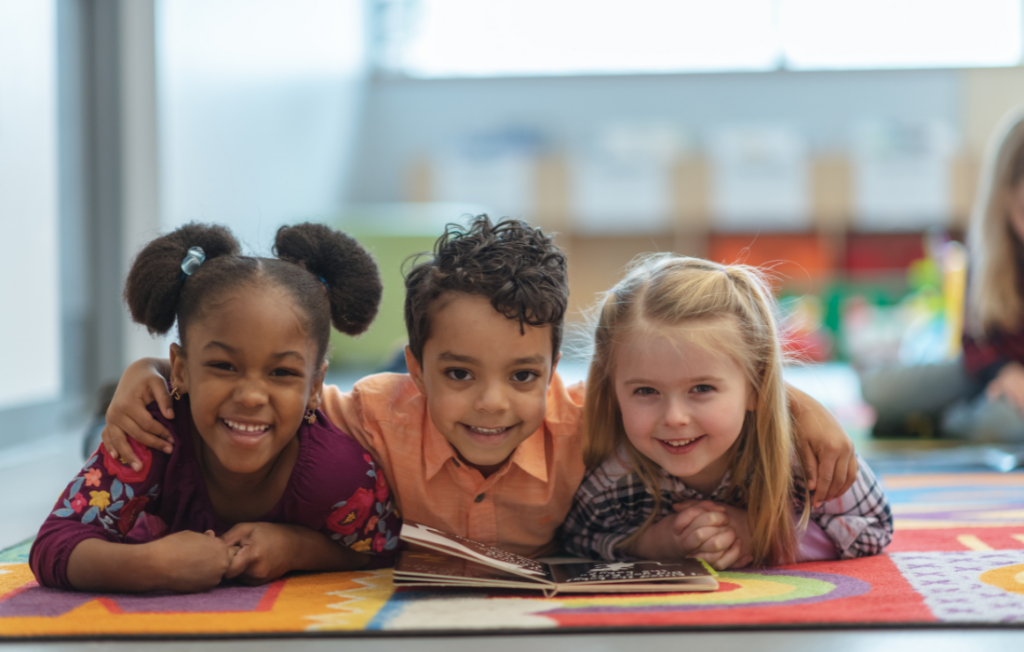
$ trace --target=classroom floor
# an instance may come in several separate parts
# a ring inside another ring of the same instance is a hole
[[[764,632],[700,633],[590,634],[522,635],[495,637],[393,637],[225,640],[144,642],[145,648],[165,652],[209,650],[213,652],[263,652],[288,647],[295,652],[317,652],[321,650],[373,652],[398,652],[414,648],[419,652],[476,652],[485,647],[491,652],[516,652],[529,648],[531,652],[572,651],[602,652],[643,646],[654,648],[712,649],[718,652],[761,650],[768,652],[850,652],[892,650],[903,652],[961,652],[965,650],[1007,651],[1024,649],[1024,630],[960,629],[879,630],[803,630]],[[32,537],[55,500],[57,493],[80,468],[82,427],[0,451],[0,549]],[[868,432],[872,417],[859,400],[859,386],[855,373],[840,364],[787,370],[787,380],[816,397],[839,417],[864,455],[881,459],[912,451],[926,451],[952,445],[948,442],[871,441]],[[11,652],[85,650],[120,650],[139,649],[139,641],[100,641],[87,643],[7,643],[3,647]],[[568,383],[582,378],[586,369],[568,362],[559,368]],[[336,374],[328,380],[343,387],[350,386],[359,374]]]

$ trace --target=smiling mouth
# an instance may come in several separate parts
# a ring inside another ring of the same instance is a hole
[[[247,424],[226,419],[222,419],[220,420],[232,430],[247,435],[256,435],[264,433],[270,428],[270,424]]]
[[[671,454],[678,455],[687,454],[694,449],[697,443],[704,439],[707,435],[702,435],[697,437],[688,439],[660,440],[656,440],[663,448],[667,452]]]
[[[682,447],[694,442],[701,438],[703,436],[684,440],[658,440],[665,444],[674,447]]]
[[[485,435],[496,435],[501,434],[511,429],[512,426],[493,428],[487,428],[465,425],[466,428],[475,433]]]

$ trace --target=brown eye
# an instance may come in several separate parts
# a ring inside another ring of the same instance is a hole
[[[450,378],[454,380],[461,381],[470,380],[472,377],[468,370],[456,368],[454,369],[450,369],[445,371],[445,375]]]

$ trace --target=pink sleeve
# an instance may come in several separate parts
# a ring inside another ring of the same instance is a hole
[[[806,530],[799,538],[798,543],[797,562],[816,561],[835,560],[839,557],[832,539],[813,521],[809,521]]]

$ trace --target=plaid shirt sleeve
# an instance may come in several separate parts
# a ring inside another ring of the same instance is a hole
[[[892,541],[893,519],[890,507],[879,483],[868,465],[858,456],[859,470],[856,480],[849,490],[839,497],[812,510],[810,517],[833,541],[842,560],[878,554]]]
[[[611,461],[588,472],[575,495],[572,507],[560,530],[562,544],[566,551],[577,556],[611,561],[637,559],[623,552],[618,545],[641,526],[654,509],[654,499],[636,473],[616,473],[608,467],[622,468]],[[671,505],[671,501],[663,502],[663,510]]]

